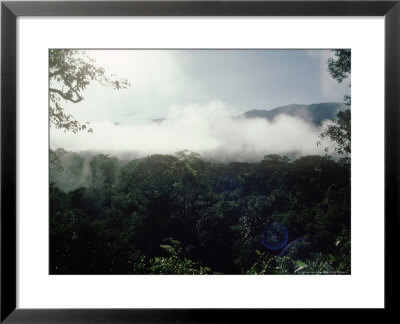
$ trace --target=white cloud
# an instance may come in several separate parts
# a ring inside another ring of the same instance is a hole
[[[317,154],[322,152],[316,145],[321,130],[299,119],[283,116],[271,123],[263,119],[236,119],[231,116],[239,114],[237,105],[243,112],[255,102],[263,109],[273,95],[285,104],[287,100],[294,100],[293,96],[299,88],[299,102],[308,102],[309,93],[323,102],[334,101],[350,92],[346,83],[339,84],[328,74],[326,61],[333,53],[327,50],[311,50],[307,52],[312,58],[310,79],[314,80],[320,78],[320,81],[301,89],[300,84],[287,82],[292,77],[305,74],[300,63],[288,68],[284,58],[271,55],[259,56],[262,62],[276,62],[276,74],[269,75],[258,69],[259,63],[251,61],[251,55],[238,56],[227,62],[222,74],[209,66],[213,62],[213,67],[226,64],[221,58],[209,61],[214,56],[209,53],[202,58],[203,52],[186,52],[170,50],[115,50],[111,51],[91,50],[86,53],[95,59],[97,65],[103,67],[107,72],[129,80],[133,85],[128,89],[118,91],[93,83],[83,93],[85,100],[77,104],[65,104],[66,112],[71,114],[81,122],[90,122],[90,127],[94,128],[94,133],[65,133],[59,130],[51,130],[51,148],[62,147],[69,150],[80,151],[85,150],[113,152],[129,152],[141,156],[157,153],[173,154],[179,150],[188,149],[209,157],[233,160],[249,160],[262,158],[265,154],[274,153],[284,154],[296,151],[300,154]],[[153,123],[148,119],[166,117],[162,123]],[[306,61],[300,52],[297,61],[302,62]],[[269,84],[271,96],[264,95]],[[215,99],[224,97],[224,102]],[[256,83],[249,82],[254,79]]]
[[[167,154],[173,154],[181,150],[186,149],[197,152],[206,157],[212,157],[222,160],[231,160],[242,161],[260,159],[266,154],[275,153],[283,154],[293,152],[304,154],[322,154],[322,150],[315,145],[321,130],[299,119],[287,116],[281,116],[271,123],[264,119],[255,119],[233,118],[229,114],[229,110],[222,101],[213,101],[206,105],[174,106],[169,112],[166,119],[160,123],[156,123],[149,121],[142,123],[124,123],[117,125],[109,121],[96,122],[91,125],[95,133],[68,133],[58,130],[51,130],[51,148],[63,147],[68,150],[80,151],[85,150],[97,150],[117,153],[126,152],[131,152],[141,156],[158,153]]]

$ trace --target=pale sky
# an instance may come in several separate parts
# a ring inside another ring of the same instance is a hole
[[[327,102],[343,102],[343,96],[350,93],[348,81],[338,84],[327,72],[327,59],[334,54],[329,50],[95,50],[87,50],[87,54],[96,60],[96,64],[104,68],[108,74],[115,74],[119,77],[128,79],[132,86],[125,90],[116,91],[93,82],[83,94],[85,99],[77,104],[65,104],[66,110],[81,122],[89,122],[95,131],[90,138],[80,133],[76,135],[52,130],[50,136],[50,147],[62,147],[75,150],[98,149],[102,147],[107,150],[111,144],[106,144],[106,137],[118,139],[114,149],[134,150],[138,147],[118,144],[132,132],[134,127],[138,127],[149,119],[166,117],[170,118],[186,114],[189,119],[196,115],[198,121],[202,120],[199,115],[211,114],[229,116],[235,116],[252,109],[269,109],[293,103],[304,104]],[[193,137],[203,144],[196,147],[203,147],[205,143],[198,133]],[[147,128],[139,134],[150,137],[152,131]],[[164,132],[162,137],[168,137],[170,141],[176,142],[174,135],[169,136]],[[211,126],[209,125],[202,130],[208,134]],[[160,139],[160,133],[155,130],[154,137]],[[211,143],[208,137],[206,147]],[[138,134],[138,129],[133,133]],[[196,129],[202,126],[196,125]]]

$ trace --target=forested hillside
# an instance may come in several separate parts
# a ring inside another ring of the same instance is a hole
[[[101,154],[90,156],[58,149],[50,151],[50,274],[273,274],[350,273],[350,165],[344,160],[337,161],[324,156],[305,156],[293,161],[283,156],[269,155],[257,163],[213,163],[205,160],[197,153],[184,151],[171,155],[153,155],[140,159],[128,161]]]

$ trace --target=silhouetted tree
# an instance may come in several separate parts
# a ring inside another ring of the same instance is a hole
[[[316,144],[320,145],[323,140],[327,139],[335,143],[333,150],[335,154],[343,156],[344,161],[348,162],[351,151],[351,114],[350,110],[351,102],[351,95],[346,95],[344,99],[345,103],[348,107],[348,109],[339,112],[331,124],[327,126],[325,130],[320,135],[320,141]],[[351,75],[351,50],[343,49],[338,50],[334,50],[335,57],[328,59],[328,70],[332,77],[340,83],[345,79]],[[328,147],[324,150],[329,151]]]
[[[67,131],[71,131],[75,133],[82,130],[86,130],[92,133],[92,129],[87,127],[87,122],[83,124],[77,120],[71,115],[66,113],[62,104],[63,101],[74,103],[80,103],[83,99],[82,91],[93,81],[96,81],[102,85],[113,87],[115,90],[124,89],[130,86],[129,82],[125,79],[121,79],[117,78],[113,75],[107,76],[104,69],[95,65],[95,60],[86,55],[85,51],[65,49],[50,49],[49,54],[49,112],[50,126]]]

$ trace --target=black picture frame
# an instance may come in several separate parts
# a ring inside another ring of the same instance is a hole
[[[184,322],[243,322],[243,318],[265,319],[265,312],[275,313],[279,310],[209,309],[46,309],[16,309],[16,165],[17,161],[16,152],[16,43],[17,39],[16,20],[18,16],[384,16],[385,20],[385,306],[384,310],[378,310],[380,317],[383,312],[396,311],[396,304],[395,294],[399,281],[395,265],[397,244],[396,240],[399,236],[399,163],[400,147],[399,143],[400,113],[400,0],[387,1],[270,1],[92,1],[73,1],[69,2],[51,1],[2,1],[1,6],[1,316],[0,321],[7,323],[88,323],[99,322],[103,323]]]

